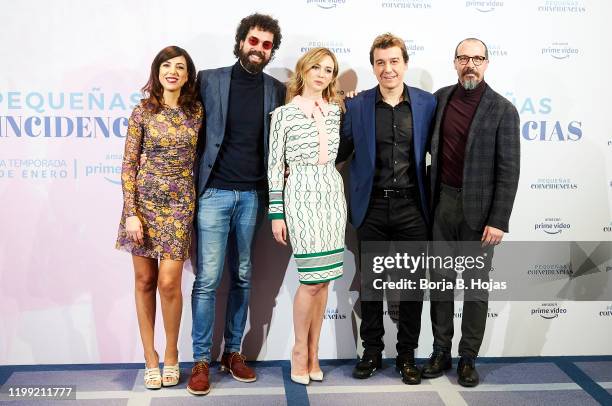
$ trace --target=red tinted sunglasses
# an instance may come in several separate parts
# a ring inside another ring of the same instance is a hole
[[[250,45],[252,46],[256,46],[260,43],[260,39],[254,36],[250,36],[247,40]],[[273,42],[269,41],[263,41],[262,44],[262,48],[265,50],[271,50],[273,47]]]

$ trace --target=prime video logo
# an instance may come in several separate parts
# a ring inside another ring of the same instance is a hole
[[[478,11],[484,13],[492,12],[498,8],[504,6],[504,1],[487,0],[482,1],[466,1],[466,8],[474,8]]]
[[[554,42],[549,46],[541,49],[541,55],[549,55],[558,60],[567,59],[572,55],[579,55],[579,49],[573,48],[566,42],[563,43],[559,42]]]
[[[567,314],[567,309],[558,305],[558,303],[542,303],[541,307],[531,309],[531,316],[538,315],[542,318],[550,320],[558,317],[563,314]]]
[[[339,5],[344,5],[346,2],[346,0],[307,0],[306,3],[309,4],[314,4],[318,7],[324,9],[330,9],[335,8]]]
[[[92,162],[85,164],[85,177],[92,178],[101,178],[110,183],[116,185],[121,185],[122,158],[123,159],[122,154],[114,153],[107,153],[102,161]]]
[[[568,223],[564,223],[561,218],[545,218],[544,221],[535,224],[534,229],[536,230],[540,230],[550,235],[560,234],[563,230],[567,230],[571,228],[571,225]]]
[[[425,48],[424,46],[417,43],[413,40],[405,40],[405,45],[409,56],[413,56],[414,55],[418,52],[422,52],[426,49]]]

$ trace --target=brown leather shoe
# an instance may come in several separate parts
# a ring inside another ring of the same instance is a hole
[[[246,357],[238,352],[234,352],[230,353],[224,353],[222,357],[220,367],[221,371],[229,372],[237,380],[243,382],[254,382],[256,379],[256,374],[254,370],[246,365],[245,361]]]
[[[195,363],[192,369],[191,375],[187,387],[187,391],[194,395],[205,395],[210,392],[209,375],[209,363],[202,361],[200,361]]]

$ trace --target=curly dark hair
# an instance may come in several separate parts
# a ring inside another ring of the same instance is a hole
[[[148,81],[142,90],[145,94],[145,98],[141,100],[143,106],[154,113],[159,113],[162,107],[163,101],[163,87],[159,79],[159,73],[161,64],[170,59],[180,56],[185,58],[187,65],[187,80],[181,89],[178,104],[188,116],[192,116],[197,109],[198,95],[196,87],[196,70],[192,59],[185,50],[177,46],[168,46],[160,51],[156,56],[151,64],[150,75]]]
[[[240,57],[240,42],[246,40],[246,37],[249,31],[254,28],[259,28],[260,30],[269,32],[273,34],[273,47],[271,53],[271,60],[275,52],[280,46],[282,37],[280,27],[277,20],[270,16],[256,13],[242,19],[236,31],[234,51],[233,50],[235,57]]]

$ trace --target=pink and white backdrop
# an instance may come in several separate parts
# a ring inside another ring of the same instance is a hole
[[[271,14],[280,20],[284,41],[266,71],[284,81],[302,52],[317,45],[331,48],[340,60],[342,90],[369,88],[376,84],[368,60],[369,45],[376,35],[389,30],[405,39],[410,55],[407,83],[432,92],[457,80],[451,62],[455,45],[462,37],[477,36],[489,44],[491,59],[486,81],[515,104],[521,115],[522,158],[521,179],[508,240],[529,241],[611,240],[612,127],[608,112],[612,85],[605,72],[609,72],[612,5],[604,0],[500,0],[496,1],[388,0],[323,0],[203,2],[132,1],[128,2],[59,0],[52,2],[25,0],[4,3],[0,28],[0,203],[0,364],[140,362],[142,357],[133,302],[133,277],[130,256],[113,248],[121,209],[120,169],[127,119],[146,80],[151,59],[163,47],[174,43],[190,51],[198,69],[231,65],[235,28],[241,17],[257,11]],[[491,302],[482,356],[610,354],[612,302],[557,302]],[[257,237],[251,309],[245,340],[245,353],[257,359],[287,359],[292,342],[291,301],[298,283],[289,252],[273,245],[267,222]],[[321,347],[321,358],[351,358],[360,349],[354,335],[360,320],[353,308],[358,296],[354,275],[355,236],[349,231],[346,276],[333,284],[325,317]],[[180,341],[180,359],[190,361],[190,291],[194,273],[188,263],[183,276],[184,308]],[[428,356],[432,341],[426,303],[418,356]],[[394,356],[395,324],[387,317],[387,356]],[[546,306],[559,316],[547,320],[533,310]],[[164,348],[159,312],[157,336],[158,350]],[[218,352],[220,336],[217,330],[215,347]]]

